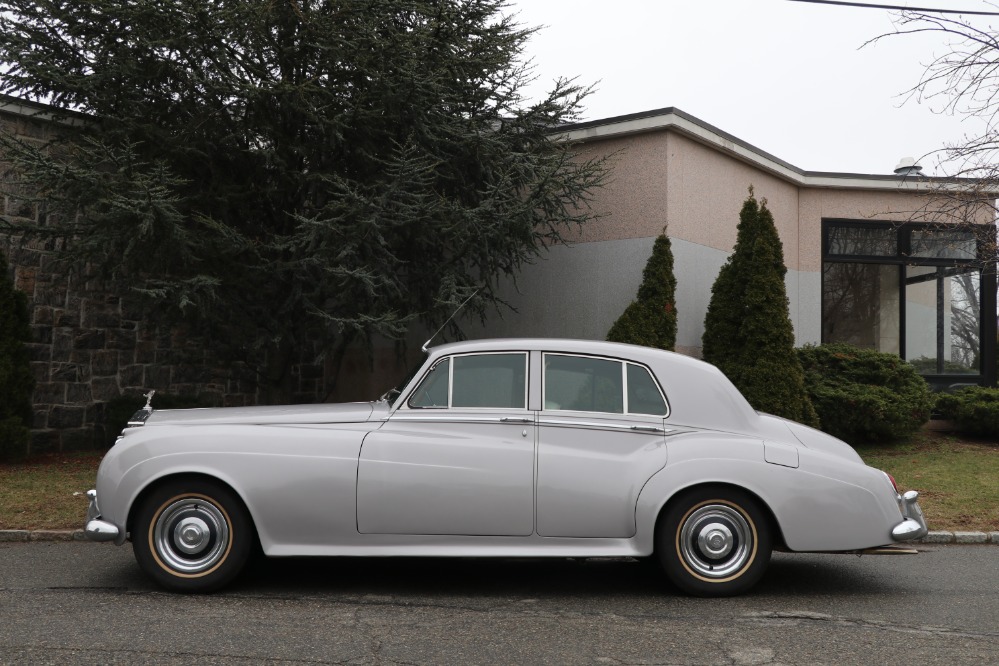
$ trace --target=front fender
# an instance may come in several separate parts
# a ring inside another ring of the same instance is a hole
[[[168,477],[185,474],[197,474],[215,478],[231,487],[243,500],[252,518],[265,554],[276,545],[307,545],[328,544],[340,535],[356,535],[355,486],[358,454],[363,437],[372,428],[256,426],[194,427],[177,426],[156,428],[127,436],[107,454],[98,473],[97,490],[103,517],[120,528],[119,543],[124,541],[129,518],[145,490]]]

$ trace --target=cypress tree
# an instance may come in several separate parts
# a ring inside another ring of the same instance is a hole
[[[751,190],[741,210],[736,246],[712,287],[712,296],[706,316],[702,345],[703,358],[721,369],[756,409],[814,426],[818,426],[818,419],[805,391],[803,370],[794,349],[794,336],[784,278],[786,273],[781,242],[765,201],[759,203]]]
[[[27,452],[32,416],[31,398],[34,382],[31,372],[28,353],[24,345],[30,338],[30,330],[26,295],[16,290],[9,277],[7,260],[0,252],[0,459],[14,460],[23,457]]]
[[[636,344],[672,351],[675,347],[677,327],[677,316],[675,304],[676,281],[673,270],[673,258],[670,241],[665,231],[655,241],[652,254],[643,271],[643,278],[636,297],[612,326],[607,336],[608,341]]]

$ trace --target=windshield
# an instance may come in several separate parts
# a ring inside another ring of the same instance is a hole
[[[417,374],[424,364],[427,358],[423,358],[418,362],[409,370],[401,381],[394,387],[385,392],[379,399],[379,401],[387,401],[391,407],[395,407],[395,401],[404,389]]]

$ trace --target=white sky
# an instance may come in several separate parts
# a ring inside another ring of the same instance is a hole
[[[982,128],[979,120],[938,113],[942,102],[906,101],[903,93],[918,81],[925,63],[948,49],[944,35],[896,36],[862,48],[865,41],[892,30],[895,14],[885,10],[841,7],[774,0],[511,0],[510,7],[523,26],[545,26],[528,44],[526,56],[534,59],[536,82],[528,92],[537,98],[558,76],[573,77],[598,88],[585,104],[587,121],[674,106],[800,168],[813,171],[890,173],[903,155],[919,158],[926,175],[945,175],[934,156],[923,157]],[[998,10],[985,0],[915,0],[909,5],[969,10]],[[973,19],[978,26],[999,25],[999,16]],[[881,4],[905,4],[897,0]]]

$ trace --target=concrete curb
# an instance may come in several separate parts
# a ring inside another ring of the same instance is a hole
[[[75,530],[0,530],[0,543],[20,542],[63,541],[87,541],[82,529]],[[924,538],[909,543],[934,544],[986,544],[999,545],[999,531],[990,532],[942,531],[930,531]]]
[[[915,542],[927,544],[992,544],[999,545],[999,532],[935,531],[930,531],[926,536]]]
[[[21,542],[60,541],[64,542],[73,541],[87,541],[82,529],[75,530],[0,530],[0,543]]]

